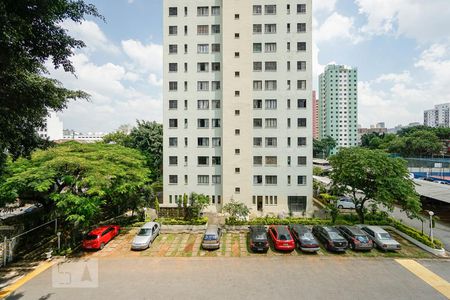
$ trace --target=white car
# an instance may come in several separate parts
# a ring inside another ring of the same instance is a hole
[[[159,223],[153,222],[149,222],[142,226],[132,242],[131,249],[134,250],[144,250],[150,247],[151,244],[154,240],[159,234],[161,225]]]
[[[352,199],[345,197],[341,197],[337,202],[337,207],[340,209],[355,209],[355,205],[352,200]]]

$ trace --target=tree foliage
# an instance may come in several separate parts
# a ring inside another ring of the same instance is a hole
[[[405,160],[398,158],[392,158],[382,151],[378,150],[372,150],[361,148],[349,148],[345,149],[341,149],[339,153],[330,158],[330,162],[333,168],[330,176],[335,187],[351,197],[356,207],[356,211],[362,224],[363,223],[366,210],[365,206],[369,200],[379,205],[383,205],[391,210],[398,204],[407,213],[409,217],[416,217],[421,209],[421,203],[419,197],[415,191],[414,182],[408,177],[409,173]]]
[[[336,141],[332,138],[332,137],[328,136],[320,140],[313,140],[313,149],[314,157],[320,157],[325,158],[329,157],[331,152],[337,145]]]
[[[203,194],[191,193],[189,199],[188,215],[186,216],[189,218],[198,218],[203,210],[210,205],[210,201],[209,197]]]
[[[222,210],[227,213],[230,214],[230,219],[233,220],[245,220],[248,216],[250,214],[250,210],[244,203],[235,201],[236,200],[231,200],[230,202],[224,205]]]
[[[15,159],[23,155],[28,155],[39,145],[40,139],[35,132],[37,128],[42,127],[45,118],[51,110],[59,111],[66,107],[68,101],[73,99],[88,98],[87,94],[81,91],[66,90],[58,81],[42,76],[47,72],[44,63],[50,59],[55,68],[62,67],[65,71],[74,73],[74,68],[70,60],[74,50],[86,46],[83,42],[70,37],[61,26],[62,22],[66,20],[81,22],[89,15],[102,18],[92,4],[86,4],[80,0],[28,1],[0,0],[0,171],[6,159],[6,152],[10,153]]]
[[[145,195],[145,189],[149,182],[148,175],[148,170],[145,166],[145,159],[138,151],[117,145],[93,144],[81,144],[74,142],[68,142],[47,150],[39,150],[34,152],[29,159],[21,158],[9,164],[7,170],[10,175],[0,187],[1,202],[13,202],[18,198],[42,203],[47,210],[65,218],[71,224],[88,225],[102,216],[114,214],[127,209],[135,209]]]

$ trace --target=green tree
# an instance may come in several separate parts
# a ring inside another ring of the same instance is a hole
[[[9,176],[4,183],[0,185],[0,200],[4,202],[12,202],[19,198],[26,201],[37,201],[43,204],[48,213],[55,213],[59,216],[64,216],[65,220],[73,225],[89,226],[92,222],[127,209],[136,209],[142,200],[145,187],[149,182],[144,158],[138,151],[117,145],[93,144],[79,144],[75,142],[68,142],[47,150],[40,150],[33,152],[30,160],[22,158],[10,163],[7,168]]]
[[[103,138],[103,142],[107,144],[116,144],[127,147],[130,147],[131,143],[131,139],[129,135],[120,131],[115,131],[117,132],[110,133],[104,136]]]
[[[230,214],[230,219],[235,221],[240,220],[245,220],[248,216],[250,214],[250,210],[244,203],[235,201],[236,200],[231,200],[230,202],[224,205],[222,210],[227,213]]]
[[[188,211],[188,218],[196,218],[200,216],[200,214],[204,209],[210,205],[210,201],[209,197],[203,194],[191,193],[189,199],[190,201]]]
[[[74,39],[60,25],[66,20],[71,20],[78,23],[83,21],[88,15],[102,18],[92,4],[85,4],[83,0],[28,1],[0,0],[0,168],[0,175],[6,159],[6,153],[11,154],[14,159],[23,156],[29,156],[33,149],[39,146],[40,140],[36,133],[36,129],[43,126],[44,120],[50,110],[60,111],[66,107],[69,100],[80,99],[87,99],[88,95],[81,91],[74,91],[66,89],[56,80],[43,76],[47,71],[44,64],[49,59],[57,69],[61,67],[67,72],[74,73],[74,68],[70,60],[75,50],[85,46],[84,42]]]
[[[313,140],[313,149],[314,157],[320,157],[325,158],[329,157],[331,152],[337,145],[336,141],[332,138],[332,137],[328,136],[320,140]]]
[[[332,224],[336,224],[335,223],[340,212],[339,208],[337,207],[337,203],[338,197],[324,193],[325,194],[320,194],[320,196],[325,202],[325,206],[326,210],[330,215],[332,220]]]
[[[406,161],[399,158],[392,158],[382,151],[378,150],[371,150],[363,148],[349,148],[343,149],[329,159],[333,169],[330,176],[335,187],[344,192],[351,197],[354,203],[361,223],[364,223],[364,219],[366,211],[365,205],[369,200],[393,210],[394,205],[398,205],[407,213],[409,217],[417,217],[421,209],[421,203],[419,197],[415,191],[414,183],[409,177]]]

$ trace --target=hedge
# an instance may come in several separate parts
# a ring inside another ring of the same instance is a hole
[[[433,239],[433,243],[431,240],[428,236],[423,234],[419,231],[415,229],[405,225],[397,220],[391,219],[391,226],[415,239],[424,244],[432,248],[439,249],[443,248],[443,244],[440,240],[436,239]]]
[[[208,220],[208,218],[206,217],[201,217],[203,218],[190,219],[190,220],[171,218],[159,218],[154,221],[157,222],[158,222],[164,225],[203,225],[207,224]]]
[[[309,225],[331,225],[331,220],[323,219],[299,218],[294,218],[290,217],[281,219],[274,217],[263,217],[259,218],[256,218],[249,221],[240,221],[229,219],[226,220],[226,225],[285,225],[296,224]],[[350,225],[352,224],[344,220],[339,220],[337,223],[340,225]]]

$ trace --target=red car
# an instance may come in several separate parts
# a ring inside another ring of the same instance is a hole
[[[121,226],[115,225],[108,225],[106,226],[102,226],[95,229],[88,233],[83,240],[82,245],[83,249],[103,249],[106,244],[116,236],[118,235]]]
[[[274,246],[276,250],[289,251],[291,251],[295,249],[295,242],[291,235],[287,226],[281,225],[271,225],[269,228],[269,234],[271,237],[273,241]]]

